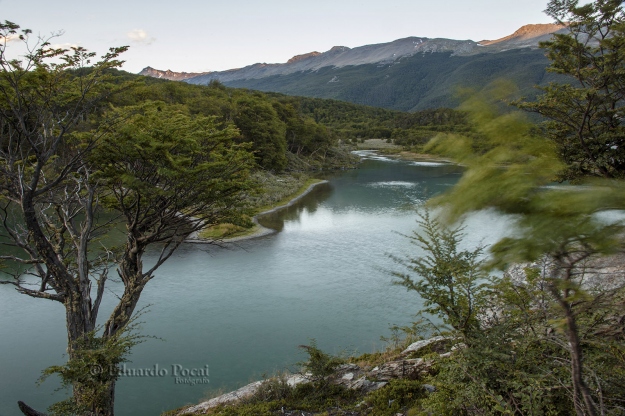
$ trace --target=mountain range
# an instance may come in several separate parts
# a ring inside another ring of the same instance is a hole
[[[518,88],[517,96],[531,96],[536,94],[534,87],[555,79],[555,75],[544,71],[549,62],[538,46],[539,42],[547,40],[555,33],[566,30],[563,26],[554,24],[525,25],[512,34],[500,39],[479,41],[436,38],[410,37],[389,42],[352,48],[336,46],[325,52],[313,52],[297,55],[285,63],[277,64],[257,63],[243,68],[203,73],[162,71],[147,67],[139,74],[153,77],[187,82],[193,84],[207,84],[215,80],[227,86],[323,98],[330,98],[362,104],[406,111],[440,107],[454,107],[459,103],[458,92],[460,88],[481,89],[501,77],[514,82]]]

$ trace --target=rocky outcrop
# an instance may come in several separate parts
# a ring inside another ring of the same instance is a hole
[[[297,55],[287,61],[287,64],[291,64],[304,60],[304,59],[313,58],[321,54],[320,52],[315,51],[305,54]]]
[[[412,353],[417,352],[427,347],[438,347],[439,349],[445,344],[449,343],[451,340],[451,338],[443,336],[436,336],[430,339],[422,340],[418,341],[408,346],[401,354],[402,356],[406,356]]]
[[[177,81],[181,81],[203,75],[210,73],[208,72],[198,73],[176,72],[169,70],[164,71],[155,69],[149,66],[140,71],[139,75],[148,76],[155,78],[171,80]]]
[[[451,346],[453,340],[449,337],[437,336],[430,339],[415,342],[406,348],[397,359],[390,360],[372,368],[368,368],[355,364],[346,364],[339,366],[333,374],[327,378],[329,382],[354,390],[357,390],[365,394],[385,387],[391,379],[418,379],[427,375],[432,371],[433,359],[416,358],[406,359],[401,357],[419,352],[426,348],[444,351],[440,356],[447,357],[453,349],[445,348]],[[264,384],[276,380],[265,380],[251,383],[237,390],[219,396],[194,406],[183,409],[178,415],[203,413],[212,408],[222,405],[233,404],[241,400],[248,399],[258,392]],[[300,384],[312,382],[311,374],[293,374],[283,379],[288,386],[294,387]],[[424,384],[423,388],[430,392],[435,390],[434,386]]]
[[[508,48],[515,47],[526,47],[537,46],[538,42],[549,39],[553,33],[554,33],[564,30],[566,26],[558,24],[529,24],[522,27],[510,35],[496,40],[485,40],[478,42],[482,46],[490,46],[499,44],[500,45]]]
[[[223,405],[234,403],[238,401],[243,400],[252,396],[257,392],[266,381],[256,381],[245,386],[237,390],[219,396],[191,407],[185,409],[179,413],[180,415],[185,414],[204,413],[208,409]],[[304,376],[298,374],[290,376],[286,380],[287,384],[292,387],[308,381]]]
[[[586,261],[578,265],[574,271],[577,281],[581,284],[584,289],[591,291],[598,291],[613,290],[625,285],[625,254],[598,257],[591,257]],[[538,261],[531,263],[521,263],[511,265],[506,271],[506,276],[516,283],[522,285],[526,284],[526,274],[525,270],[529,268],[538,270],[542,279],[549,278],[554,266],[550,259],[546,257]]]

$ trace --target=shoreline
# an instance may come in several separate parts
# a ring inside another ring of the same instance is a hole
[[[403,150],[399,152],[395,153],[385,153],[375,149],[370,149],[377,151],[380,156],[388,157],[393,159],[397,159],[405,161],[418,161],[439,162],[443,162],[451,164],[456,164],[453,160],[443,157],[436,155],[424,153],[417,153],[409,151]]]
[[[258,229],[251,234],[228,238],[218,239],[206,239],[197,237],[198,233],[197,232],[188,237],[184,241],[185,243],[200,244],[231,243],[270,235],[278,232],[279,231],[262,226],[258,221],[258,217],[271,214],[287,208],[293,205],[311,192],[316,186],[328,183],[328,180],[322,180],[308,186],[303,192],[290,200],[285,204],[277,206],[265,211],[259,213],[253,216],[252,221]]]
[[[410,152],[411,151],[403,151],[393,154],[388,154],[380,153],[383,155],[388,157],[395,158],[407,161],[422,161],[443,162],[451,164],[456,164],[452,160],[439,156],[431,154]]]

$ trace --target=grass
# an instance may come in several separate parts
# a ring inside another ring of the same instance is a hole
[[[208,227],[199,232],[199,237],[203,239],[215,239],[232,238],[250,235],[254,233],[259,229],[259,225],[255,225],[249,228],[244,227],[229,223],[222,223],[214,226]]]
[[[297,192],[289,195],[284,196],[279,200],[271,204],[260,207],[255,214],[256,215],[267,211],[272,209],[286,205],[292,200],[299,197],[306,192],[309,187],[314,184],[322,182],[324,180],[312,178],[308,178],[302,183]]]
[[[403,147],[390,143],[383,139],[367,139],[362,142],[357,143],[357,148],[360,150],[393,150],[400,151]]]

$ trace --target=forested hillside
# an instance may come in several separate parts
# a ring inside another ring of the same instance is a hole
[[[464,113],[447,108],[426,110],[410,113],[350,103],[336,100],[288,96],[281,94],[230,88],[216,82],[202,86],[119,73],[120,79],[132,79],[133,86],[128,92],[111,99],[114,105],[124,106],[148,100],[160,101],[170,105],[181,106],[192,114],[217,116],[221,123],[231,123],[239,129],[241,141],[252,143],[260,167],[274,171],[302,169],[302,164],[296,161],[304,157],[310,169],[332,168],[350,164],[345,152],[337,149],[339,143],[375,138],[390,140],[400,145],[410,146],[423,144],[438,132],[466,131],[467,125]]]
[[[327,67],[315,70],[255,79],[236,80],[224,82],[228,86],[278,92],[291,95],[336,99],[366,105],[404,111],[414,111],[444,107],[456,108],[462,101],[458,94],[460,88],[470,88],[481,89],[496,80],[504,78],[516,84],[519,90],[515,97],[525,96],[530,99],[536,96],[535,85],[544,85],[559,78],[556,74],[546,72],[548,61],[543,51],[527,48],[497,53],[483,54],[471,56],[454,56],[450,53],[425,53],[403,58],[390,64],[366,64],[339,68]]]
[[[183,109],[192,115],[214,116],[223,125],[232,125],[238,129],[240,142],[250,143],[259,167],[271,171],[280,172],[286,169],[294,170],[294,166],[289,166],[289,153],[306,159],[311,168],[331,168],[333,163],[350,163],[347,157],[336,152],[337,141],[332,131],[314,121],[299,111],[289,102],[268,96],[262,93],[227,88],[220,84],[214,83],[208,86],[196,86],[173,81],[157,80],[138,76],[122,75],[122,79],[130,76],[132,85],[125,93],[114,96],[110,102],[115,106],[124,106],[133,105],[147,101],[156,101]]]

